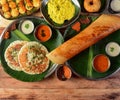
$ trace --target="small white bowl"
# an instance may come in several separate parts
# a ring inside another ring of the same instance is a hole
[[[110,42],[106,45],[105,50],[106,52],[109,56],[114,57],[118,56],[120,53],[120,47],[118,43],[114,42]]]
[[[25,19],[27,20],[22,20],[19,25],[18,27],[20,31],[27,35],[33,32],[34,30],[34,24],[31,20]]]

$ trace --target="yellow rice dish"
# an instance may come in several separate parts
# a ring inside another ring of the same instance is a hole
[[[55,23],[59,24],[63,24],[65,20],[69,20],[74,16],[75,12],[75,7],[71,0],[49,0],[48,5],[48,13],[50,17]]]

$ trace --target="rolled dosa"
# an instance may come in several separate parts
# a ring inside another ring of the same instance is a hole
[[[119,16],[103,14],[104,15],[102,15],[96,20],[92,23],[86,28],[78,34],[72,38],[65,42],[61,45],[52,51],[48,54],[46,56],[53,62],[58,64],[62,64],[82,51],[94,44],[105,37],[109,35],[115,31],[119,29],[120,29],[120,18]]]

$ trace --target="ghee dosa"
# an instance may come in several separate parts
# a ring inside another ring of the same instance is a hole
[[[58,64],[62,64],[82,51],[94,44],[105,37],[109,35],[115,31],[119,29],[120,29],[120,18],[119,16],[103,14],[104,15],[102,15],[95,21],[85,29],[78,34],[72,38],[65,42],[61,45],[52,51],[48,54],[47,55],[48,58],[53,62]]]

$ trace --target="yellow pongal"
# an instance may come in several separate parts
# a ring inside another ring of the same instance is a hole
[[[48,12],[49,16],[55,23],[59,24],[63,24],[65,20],[69,20],[72,19],[75,13],[75,7],[71,0],[49,0],[48,5]]]

